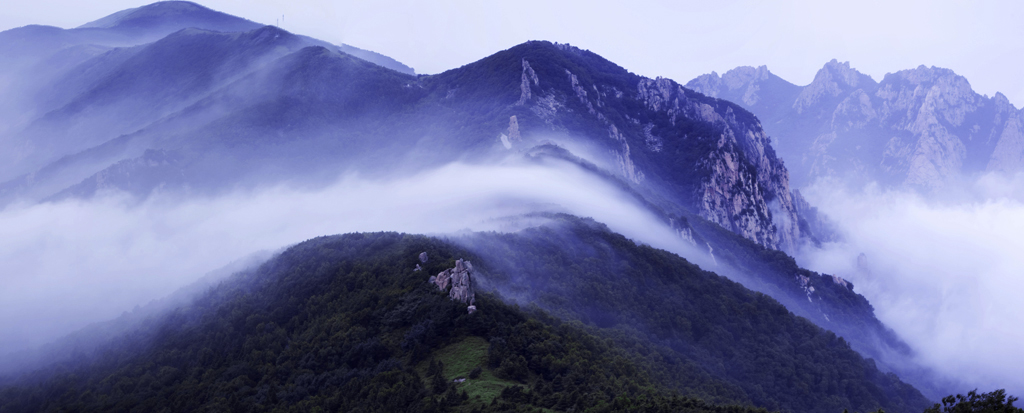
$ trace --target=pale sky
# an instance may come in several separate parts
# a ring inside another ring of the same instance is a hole
[[[837,2],[815,1],[588,1],[566,2],[527,0],[504,2],[452,0],[431,1],[395,0],[360,1],[300,0],[201,0],[200,5],[270,25],[284,15],[283,29],[335,43],[346,43],[388,55],[415,68],[418,73],[435,73],[463,65],[528,40],[546,40],[569,43],[595,52],[633,72],[650,77],[665,76],[683,83],[701,74],[716,71],[722,73],[739,65],[764,65],[781,77],[800,86],[809,83],[818,69],[833,58],[851,62],[851,66],[879,80],[887,73],[923,65],[949,68],[968,79],[977,92],[991,96],[999,90],[1019,108],[1024,104],[1024,1],[892,1],[866,0]],[[0,31],[28,24],[44,24],[70,28],[123,9],[148,4],[149,0],[5,0],[0,20]]]

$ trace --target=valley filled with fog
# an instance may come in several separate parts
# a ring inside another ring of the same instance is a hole
[[[826,243],[819,248],[808,247],[795,254],[799,262],[811,269],[848,277],[871,302],[880,318],[918,351],[917,360],[943,374],[982,387],[1006,386],[1013,393],[1024,393],[1024,384],[1017,371],[1024,363],[1018,344],[1024,339],[1024,305],[1019,297],[1024,285],[1024,237],[1024,182],[1019,175],[988,174],[960,186],[954,186],[930,196],[911,191],[880,188],[876,185],[852,190],[832,182],[818,182],[803,193],[828,216],[842,240]]]

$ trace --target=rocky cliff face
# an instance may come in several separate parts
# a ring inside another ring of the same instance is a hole
[[[776,148],[794,175],[794,183],[799,187],[825,176],[877,181],[885,184],[930,189],[937,189],[967,173],[990,171],[1014,172],[1024,168],[1024,138],[1021,113],[1000,94],[990,98],[975,93],[966,79],[947,69],[923,66],[886,75],[879,83],[851,68],[849,64],[832,60],[820,70],[811,84],[800,88],[791,84],[789,90],[799,90],[795,97],[782,93],[773,97],[783,109],[768,109],[745,97],[744,90],[757,89],[765,83],[766,76],[750,76],[751,68],[737,68],[716,81],[717,75],[703,75],[688,84],[705,94],[733,100],[757,114],[777,143]]]
[[[1000,134],[986,169],[990,171],[997,171],[1007,173],[1019,172],[1024,169],[1024,108],[1014,114],[1004,95],[996,94],[997,107],[1010,107],[999,111],[1006,114],[1007,120]]]
[[[802,89],[793,104],[793,108],[798,114],[809,112],[816,115],[827,114],[820,112],[821,108],[842,98],[855,90],[873,89],[877,84],[868,76],[862,74],[851,68],[848,62],[840,63],[834,59],[817,72],[811,84]]]
[[[675,200],[672,205],[658,205],[667,210],[686,209],[769,248],[784,249],[794,246],[801,237],[797,214],[792,202],[786,169],[776,156],[769,139],[757,119],[739,106],[701,96],[669,79],[652,79],[634,75],[592,53],[566,45],[555,45],[561,58],[539,58],[538,51],[550,55],[550,44],[535,41],[509,50],[515,62],[517,93],[515,103],[518,133],[528,145],[530,134],[539,135],[553,131],[577,133],[593,130],[598,137],[595,142],[610,154],[610,172],[645,193],[657,193],[656,198]],[[754,79],[767,76],[767,70],[745,73],[742,77]],[[759,101],[754,89],[747,94],[749,102]],[[731,77],[724,82],[731,85],[743,82]],[[607,140],[599,139],[601,129]]]
[[[683,117],[719,127],[718,137],[710,136],[714,146],[696,166],[705,172],[706,179],[701,180],[695,189],[696,210],[700,216],[770,248],[788,248],[794,246],[800,236],[796,212],[790,195],[787,170],[775,156],[768,137],[757,122],[743,122],[732,107],[725,108],[724,113],[707,103],[688,98],[685,88],[668,79],[641,79],[638,86],[638,97],[650,110],[666,114],[674,126]]]
[[[720,77],[715,71],[707,75],[703,75],[690,82],[687,86],[708,96],[724,99],[727,92],[731,96],[739,96],[739,100],[746,106],[755,106],[761,99],[760,91],[762,82],[769,80],[771,74],[764,65],[756,68],[750,67],[741,67],[730,71]]]
[[[236,81],[211,85],[163,111],[174,112],[155,125],[151,119],[130,115],[135,132],[73,154],[55,169],[74,172],[74,177],[53,184],[49,195],[80,182],[90,181],[142,195],[165,185],[219,190],[244,179],[297,179],[306,174],[327,176],[346,169],[369,173],[436,167],[455,160],[502,158],[546,144],[553,135],[588,153],[574,154],[592,163],[669,216],[698,215],[771,249],[788,248],[801,236],[788,187],[788,175],[756,118],[737,104],[700,95],[668,79],[639,77],[587,50],[545,42],[529,42],[439,75],[415,77],[397,73],[322,47],[308,46],[304,38],[293,36],[298,50],[280,57],[267,57],[265,64],[232,71],[237,65],[220,65],[218,70]],[[153,58],[147,66],[111,62],[112,71],[147,79],[145,85],[167,85],[170,80],[201,78],[197,65],[178,64],[164,71],[147,70],[164,62]],[[171,60],[209,49],[205,43],[228,44],[239,36],[213,32],[189,36],[179,46],[146,53]],[[116,163],[141,157],[146,149],[181,154],[176,169],[132,161],[129,168]],[[145,109],[158,106],[151,93],[118,87],[109,91],[120,100]],[[224,47],[215,54],[229,62],[253,54],[252,47]],[[136,185],[138,170],[152,171],[148,185]],[[88,96],[74,96],[84,109],[96,105]],[[170,42],[166,39],[141,49],[145,51]],[[105,128],[96,141],[109,138]],[[764,77],[764,69],[747,77]],[[259,29],[277,35],[279,29]],[[753,94],[748,101],[764,101]]]

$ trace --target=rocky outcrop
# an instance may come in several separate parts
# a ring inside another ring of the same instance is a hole
[[[421,263],[426,263],[428,259],[428,257],[426,252],[421,252],[418,257],[418,258],[420,262],[415,265],[414,271],[422,271],[423,269],[420,264]],[[433,280],[430,281],[433,282]]]
[[[431,276],[429,281],[437,286],[440,291],[447,292],[451,283],[451,279],[450,275],[446,272],[442,272],[437,276]]]
[[[521,88],[521,94],[520,99],[517,103],[517,105],[523,105],[528,101],[532,99],[532,93],[530,83],[532,82],[535,86],[539,85],[539,79],[527,60],[524,58],[522,61],[522,72],[520,90]]]
[[[1024,170],[1024,109],[1023,109],[1007,120],[999,137],[991,158],[987,166],[987,170],[1008,173],[1014,173]]]
[[[922,187],[937,187],[958,176],[962,170],[967,156],[966,141],[970,140],[970,134],[958,133],[970,115],[982,106],[983,98],[974,93],[966,79],[947,69],[920,67],[915,69],[903,71],[887,76],[880,86],[875,96],[880,99],[883,124],[894,125],[906,132],[888,140],[882,158],[882,169],[890,175],[901,177],[906,184]]]
[[[797,212],[799,219],[798,223],[802,234],[808,234],[811,242],[816,245],[827,242],[834,242],[839,240],[839,234],[834,224],[828,217],[821,213],[805,199],[803,197],[799,190],[794,190],[792,193],[793,204]]]
[[[853,284],[845,279],[836,275],[832,275],[831,277],[832,281],[836,284],[844,287],[852,291],[853,289]]]
[[[811,285],[811,281],[810,277],[796,273],[795,277],[796,281],[800,287],[804,292],[809,302],[813,304],[813,300],[812,296],[815,290],[814,286]]]
[[[715,72],[701,76],[688,83],[686,86],[705,95],[718,98],[726,98],[735,95],[747,106],[753,106],[761,100],[761,82],[769,79],[770,73],[765,65],[756,68],[747,66],[731,70],[721,77]]]
[[[429,281],[437,286],[440,291],[448,293],[450,299],[469,304],[470,308],[468,308],[470,314],[476,310],[475,303],[475,289],[473,285],[473,268],[471,262],[460,259],[455,262],[455,267],[443,271],[436,276],[432,276]]]
[[[791,249],[797,245],[801,236],[798,217],[791,198],[788,173],[785,167],[775,156],[768,136],[757,123],[742,122],[730,106],[723,111],[707,103],[688,98],[683,87],[668,79],[642,79],[638,86],[639,98],[653,111],[664,112],[672,123],[696,120],[719,127],[721,131],[714,139],[715,148],[697,166],[705,171],[707,178],[701,181],[695,189],[697,211],[700,216],[770,248],[779,249]]]
[[[522,141],[521,135],[517,118],[514,114],[509,120],[508,135],[508,141],[514,144]]]
[[[580,84],[577,76],[567,69],[565,71],[571,84],[571,87],[573,91],[582,104],[586,105],[589,114],[596,115],[596,110],[588,97],[588,93]]]
[[[609,126],[609,137],[618,142],[621,146],[621,150],[614,152],[619,169],[622,175],[635,184],[639,184],[644,178],[643,172],[638,169],[630,155],[630,147],[625,137],[621,134],[616,126],[613,124]]]
[[[592,161],[644,194],[654,193],[664,210],[689,210],[768,248],[789,249],[797,245],[801,236],[797,214],[792,203],[786,167],[776,158],[769,139],[756,118],[736,105],[699,95],[666,78],[651,79],[634,75],[594,54],[566,45],[553,45],[562,52],[558,58],[552,58],[550,44],[532,42],[510,50],[520,54],[510,57],[523,68],[515,73],[517,96],[509,100],[507,108],[512,116],[508,130],[495,131],[504,148],[512,149],[520,138],[526,142],[547,132],[532,129],[540,125],[558,133],[587,137],[600,151]],[[724,83],[729,87],[740,84],[746,79],[770,79],[772,75],[763,67],[726,76]],[[534,76],[539,73],[565,74],[561,79],[554,78],[541,89]],[[755,87],[747,95],[749,102],[764,102]],[[545,49],[542,55],[531,53]]]
[[[737,68],[721,77],[714,73],[696,78],[687,85],[709,95],[732,100],[757,114],[775,140],[775,148],[786,161],[796,186],[803,187],[822,177],[849,179],[858,184],[873,181],[888,185],[936,190],[968,174],[995,171],[1013,173],[1024,170],[1024,116],[999,93],[990,98],[975,93],[966,79],[947,69],[924,66],[888,74],[879,82],[834,59],[819,71],[810,85],[800,87],[787,83],[781,87],[771,74],[767,80],[750,68]],[[773,81],[774,96],[768,96],[764,90]]]
[[[454,300],[469,304],[475,303],[475,295],[471,280],[472,264],[468,261],[464,261],[460,259],[456,263],[455,268],[446,271],[450,272],[451,282],[451,288],[449,292],[450,298]]]
[[[822,102],[828,102],[844,96],[852,91],[865,87],[871,87],[875,82],[868,76],[862,74],[851,68],[849,62],[840,63],[834,58],[817,72],[813,81],[800,92],[792,106],[798,114],[816,109]]]

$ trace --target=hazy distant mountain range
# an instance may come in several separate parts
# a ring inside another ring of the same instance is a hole
[[[720,76],[715,73],[701,76],[687,83],[687,87],[707,95],[733,101],[757,115],[789,170],[794,187],[802,187],[821,177],[835,177],[861,183],[874,181],[887,185],[909,186],[924,189],[937,189],[962,178],[985,172],[1018,172],[1024,167],[1024,110],[1016,109],[1000,92],[992,97],[982,96],[972,90],[967,80],[948,69],[924,66],[888,74],[879,82],[834,59],[824,66],[808,86],[796,86],[774,75],[765,67],[739,67]]]
[[[29,26],[0,33],[0,92],[0,203],[88,200],[116,191],[142,200],[157,193],[183,197],[212,196],[243,188],[290,184],[316,188],[352,172],[369,177],[409,176],[453,162],[481,165],[514,163],[575,169],[615,186],[699,254],[704,270],[674,255],[633,244],[598,223],[561,215],[541,215],[539,226],[505,237],[495,234],[463,235],[463,241],[416,239],[412,246],[378,233],[382,250],[371,253],[358,235],[305,244],[201,297],[202,304],[154,315],[167,330],[154,331],[126,322],[113,333],[89,331],[23,360],[62,361],[84,348],[107,370],[153,361],[175,370],[158,370],[165,390],[181,385],[188,375],[217,374],[236,387],[239,406],[329,402],[330,392],[365,379],[401,376],[410,401],[447,394],[425,393],[417,363],[462,340],[488,340],[481,351],[509,355],[483,371],[524,383],[524,397],[504,381],[501,400],[528,406],[568,409],[584,394],[615,401],[615,394],[637,396],[635,371],[676,378],[650,389],[787,411],[851,408],[919,411],[930,403],[911,383],[935,399],[951,390],[911,361],[914,352],[876,318],[870,304],[843,278],[801,269],[785,251],[817,243],[810,206],[791,190],[790,175],[802,186],[819,176],[858,174],[891,183],[933,187],[962,173],[1016,167],[1020,157],[1002,149],[1020,143],[1022,114],[1001,98],[981,99],[951,72],[922,68],[875,81],[833,61],[807,87],[796,87],[761,69],[742,68],[693,80],[685,87],[669,79],[640,77],[590,51],[558,43],[528,42],[437,75],[419,75],[393,59],[349,46],[337,46],[182,2],[162,2],[117,13],[74,29]],[[446,260],[462,253],[480,256],[474,265],[493,271],[491,300],[503,326],[519,319],[557,327],[556,317],[578,321],[600,337],[619,337],[631,328],[646,329],[637,348],[652,345],[667,354],[660,363],[643,350],[617,348],[630,362],[615,387],[591,372],[550,367],[560,350],[509,344],[515,334],[460,317],[414,288],[393,246],[442,249]],[[315,286],[295,287],[322,264],[331,268],[373,267],[383,271],[378,281],[363,272],[351,282],[324,279],[335,297],[359,298],[366,308],[345,310],[343,340],[330,344],[327,336],[307,336],[324,327]],[[99,384],[95,371],[70,362],[45,374],[82,373],[84,387]],[[504,293],[540,312],[527,314],[501,307]],[[258,322],[218,313],[238,305],[261,315]],[[310,355],[295,354],[288,343],[302,335]],[[428,319],[413,314],[421,306],[451,313]],[[306,253],[320,244],[357,255]],[[210,338],[219,323],[235,323],[227,337]],[[187,353],[201,361],[198,367],[166,355]],[[104,355],[107,348],[130,350],[123,360]],[[260,297],[259,309],[247,307],[246,290]],[[580,283],[547,279],[570,273]],[[132,397],[157,397],[138,388]],[[257,340],[267,353],[250,353]],[[453,244],[475,238],[464,250]]]

